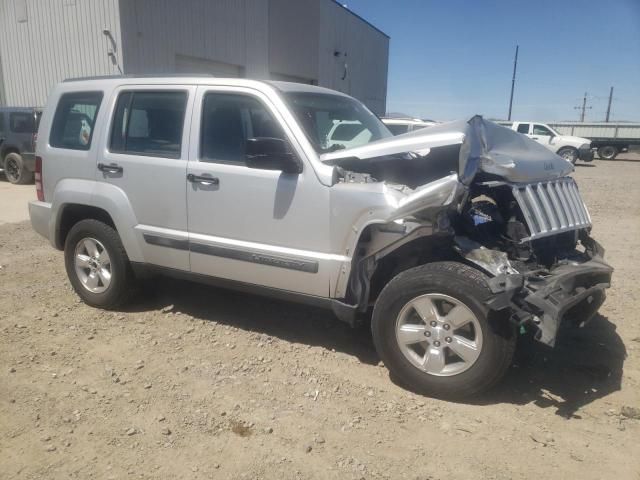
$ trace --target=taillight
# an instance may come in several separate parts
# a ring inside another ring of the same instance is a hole
[[[36,156],[35,161],[35,172],[34,176],[37,195],[37,199],[40,201],[44,201],[44,195],[42,173],[42,159],[40,156]]]

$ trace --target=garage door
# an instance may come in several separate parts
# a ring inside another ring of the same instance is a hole
[[[220,77],[225,77],[240,78],[244,77],[244,68],[241,66],[220,62],[202,58],[182,55],[176,55],[176,73],[209,74]]]

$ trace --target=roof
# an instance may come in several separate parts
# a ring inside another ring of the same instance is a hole
[[[343,93],[323,87],[301,83],[278,81],[249,79],[245,78],[228,78],[204,74],[181,74],[153,75],[141,74],[139,75],[118,75],[102,76],[84,77],[65,79],[62,83],[66,84],[80,82],[86,83],[110,81],[116,81],[121,84],[133,84],[141,82],[160,85],[165,84],[174,85],[178,84],[203,85],[223,85],[254,86],[257,84],[270,86],[282,92],[310,92],[339,95],[348,96]]]
[[[262,82],[273,86],[282,92],[299,92],[320,93],[337,95],[348,96],[341,92],[323,87],[307,84],[297,83],[293,82],[277,81],[264,81]]]
[[[401,118],[395,117],[391,118],[385,117],[380,117],[384,124],[416,124],[420,125],[425,124],[430,124],[437,123],[434,121],[427,121],[417,118]]]

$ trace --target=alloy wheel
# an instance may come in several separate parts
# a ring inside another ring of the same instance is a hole
[[[481,353],[483,338],[481,327],[476,315],[462,302],[447,295],[435,293],[429,293],[417,297],[409,301],[399,312],[396,322],[396,339],[401,352],[413,366],[428,374],[438,376],[451,376],[459,374],[470,368],[476,361]]]
[[[102,293],[107,290],[111,282],[112,275],[111,260],[107,250],[102,243],[94,238],[87,237],[80,240],[76,245],[74,256],[74,260],[75,272],[84,288],[93,293]]]

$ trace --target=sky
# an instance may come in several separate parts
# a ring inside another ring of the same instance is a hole
[[[520,46],[512,119],[546,121],[579,120],[580,111],[573,108],[582,104],[582,97],[588,92],[586,121],[604,121],[610,86],[615,87],[610,120],[640,121],[640,0],[466,0],[344,0],[343,4],[390,36],[387,111],[406,113],[417,117],[447,120],[481,114],[488,118],[507,119],[515,46]]]

